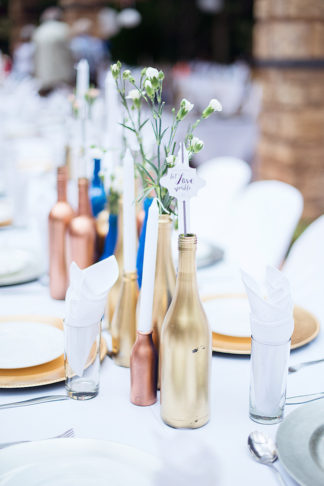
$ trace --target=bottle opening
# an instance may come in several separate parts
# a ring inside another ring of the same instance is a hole
[[[184,249],[191,249],[197,245],[197,237],[195,234],[189,233],[191,234],[183,234],[179,235],[178,242],[178,246],[179,250]]]

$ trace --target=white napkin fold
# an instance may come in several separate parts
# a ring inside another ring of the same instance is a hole
[[[256,340],[265,344],[282,344],[290,339],[294,328],[293,309],[293,304],[291,295],[289,282],[287,278],[284,274],[274,267],[268,266],[266,270],[265,289],[263,293],[261,286],[249,275],[241,270],[242,280],[245,286],[251,310],[250,318],[252,335]]]
[[[113,255],[83,270],[81,270],[75,262],[72,262],[70,268],[70,285],[67,291],[65,302],[65,321],[64,325],[65,337],[65,350],[69,364],[72,369],[77,375],[82,376],[91,348],[98,332],[98,324],[103,316],[109,290],[117,280],[119,272],[117,261]]]

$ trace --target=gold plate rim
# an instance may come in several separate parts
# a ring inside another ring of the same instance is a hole
[[[0,369],[0,389],[28,388],[53,384],[61,382],[65,380],[64,363],[64,354],[52,361],[36,366],[11,370]],[[0,316],[0,322],[8,321],[39,322],[51,325],[63,330],[63,319],[51,316],[33,315],[8,315],[6,316]],[[102,362],[107,353],[107,347],[105,339],[101,336],[101,347],[100,359]]]
[[[320,324],[317,318],[309,311],[300,306],[294,305],[295,327],[292,337],[291,349],[293,350],[301,347],[309,343],[316,338],[320,330]],[[243,337],[229,336],[213,332],[212,333],[212,351],[225,354],[246,355],[250,355],[251,347],[251,337]],[[228,299],[247,298],[246,294],[238,293],[219,293],[215,294],[209,294],[201,297],[202,302],[219,299]],[[301,332],[304,320],[299,318],[300,313],[312,321],[311,332],[302,338],[298,338],[298,333]]]

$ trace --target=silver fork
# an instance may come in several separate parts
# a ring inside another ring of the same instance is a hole
[[[322,362],[324,362],[324,358],[321,359],[308,361],[299,363],[288,367],[288,371],[289,373],[293,373],[299,371],[302,367],[313,365]]]
[[[47,439],[69,438],[73,438],[75,434],[74,433],[74,429],[71,428],[60,434],[56,436],[50,437]],[[23,440],[21,441],[10,442],[4,443],[0,443],[0,449],[2,449],[10,446],[19,444],[23,443],[32,442],[31,440]]]

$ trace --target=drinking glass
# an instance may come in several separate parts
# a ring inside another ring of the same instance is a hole
[[[288,369],[288,362],[290,350],[290,340],[281,344],[267,344],[257,341],[252,335],[251,362],[250,393],[249,416],[253,421],[264,424],[274,424],[280,422],[283,418],[286,395],[286,388]]]
[[[79,400],[85,400],[93,398],[98,394],[99,388],[100,354],[101,322],[87,326],[80,327],[70,326],[65,320],[64,324],[65,346],[64,354],[65,374],[65,386],[68,394],[71,398]]]

